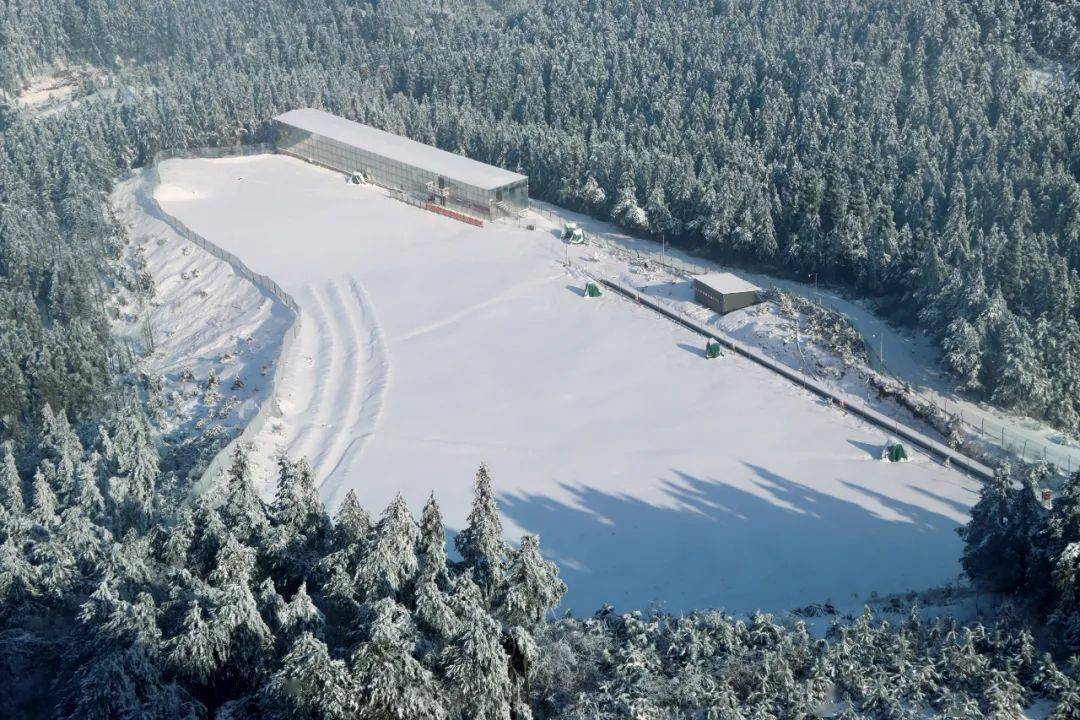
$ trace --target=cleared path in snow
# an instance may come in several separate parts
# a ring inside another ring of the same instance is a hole
[[[347,185],[341,176],[287,157],[267,156],[228,160],[169,161],[160,167],[169,211],[280,283],[300,303],[303,329],[292,348],[287,376],[278,393],[282,420],[260,445],[264,459],[280,446],[306,452],[316,467],[329,506],[350,486],[375,513],[401,492],[416,512],[434,490],[451,530],[460,528],[469,510],[473,473],[482,460],[492,467],[509,538],[539,532],[546,554],[559,562],[570,589],[565,605],[589,613],[606,601],[627,609],[659,601],[672,610],[720,605],[736,613],[759,608],[778,611],[830,598],[841,607],[858,606],[871,592],[892,593],[950,582],[959,573],[957,528],[975,499],[977,483],[920,455],[899,466],[877,461],[886,433],[838,411],[744,358],[703,361],[699,336],[614,296],[583,300],[580,279],[560,267],[567,249],[553,235],[499,226],[473,228],[388,199],[377,189]]]

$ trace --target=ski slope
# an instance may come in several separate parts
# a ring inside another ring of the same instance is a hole
[[[570,589],[563,606],[585,614],[610,601],[622,610],[656,603],[672,611],[713,606],[733,612],[780,611],[828,599],[846,609],[870,597],[947,583],[957,577],[960,543],[955,531],[976,499],[977,483],[916,453],[911,463],[891,465],[878,461],[885,435],[738,356],[704,361],[699,337],[617,296],[583,299],[581,278],[562,265],[567,249],[553,234],[498,225],[474,228],[389,199],[379,189],[348,185],[341,175],[280,155],[214,160],[169,160],[160,167],[159,203],[190,227],[281,284],[301,305],[301,326],[275,397],[283,415],[257,438],[266,494],[273,492],[269,458],[280,448],[310,458],[331,508],[352,487],[375,513],[400,492],[417,512],[431,491],[437,495],[451,530],[461,528],[469,508],[473,472],[482,460],[491,466],[509,539],[536,532],[547,555],[558,562]]]

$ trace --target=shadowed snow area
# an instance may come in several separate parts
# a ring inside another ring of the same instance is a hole
[[[734,612],[786,609],[827,598],[846,608],[869,596],[943,584],[957,576],[960,542],[954,531],[976,498],[977,483],[916,453],[910,463],[890,465],[876,459],[886,435],[737,356],[704,361],[699,337],[612,294],[583,299],[580,280],[560,265],[566,247],[550,233],[490,224],[480,230],[392,200],[375,188],[348,185],[341,175],[279,155],[221,160],[172,160],[161,165],[163,206],[197,231],[281,284],[302,306],[301,328],[276,397],[284,415],[258,439],[263,469],[277,447],[310,457],[331,508],[351,486],[375,513],[401,492],[416,511],[434,490],[452,528],[460,528],[469,509],[473,472],[482,460],[491,465],[509,537],[538,532],[546,554],[558,561],[570,589],[563,606],[585,614],[607,600],[626,610],[658,601],[671,611],[717,605]]]

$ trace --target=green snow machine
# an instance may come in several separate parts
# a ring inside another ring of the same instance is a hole
[[[567,222],[564,226],[562,236],[563,239],[568,241],[571,244],[584,244],[584,232],[576,222]]]
[[[722,355],[720,342],[713,338],[708,338],[705,347],[705,355],[706,359],[714,359],[719,357]]]
[[[883,458],[889,462],[903,462],[908,460],[908,456],[903,445],[899,443],[892,443],[886,445]]]

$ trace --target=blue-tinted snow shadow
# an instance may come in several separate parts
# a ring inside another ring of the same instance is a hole
[[[883,444],[877,444],[848,439],[848,443],[857,448],[867,453],[871,459],[880,459],[884,448]]]
[[[758,609],[777,612],[828,599],[842,602],[865,597],[872,591],[897,592],[931,586],[955,578],[960,545],[954,519],[852,483],[854,501],[827,495],[756,465],[744,464],[752,472],[751,487],[743,490],[718,480],[673,471],[674,479],[661,481],[672,506],[658,506],[621,493],[606,492],[580,484],[561,483],[566,501],[536,494],[503,493],[499,501],[504,516],[531,533],[539,534],[544,555],[557,561],[569,590],[562,607],[586,615],[609,601],[621,610],[644,608],[655,601],[671,612],[715,606],[740,614]],[[873,510],[882,507],[899,518],[884,518]]]
[[[704,342],[701,346],[694,345],[687,343],[678,343],[678,347],[698,357],[705,358]]]
[[[567,284],[565,287],[579,297],[585,297],[585,291],[583,287],[576,286],[572,284]]]

